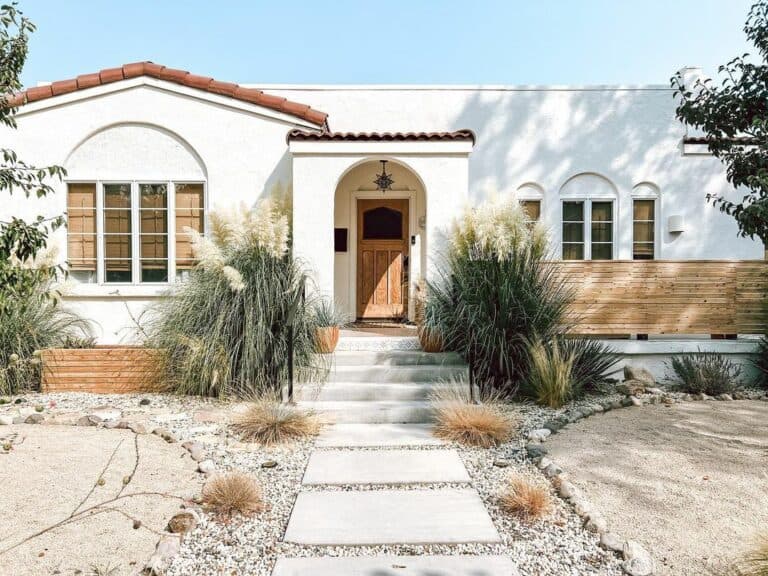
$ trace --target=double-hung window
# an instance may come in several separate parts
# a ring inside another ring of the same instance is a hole
[[[166,283],[182,276],[194,265],[189,228],[203,234],[205,230],[205,197],[204,182],[178,182],[126,181],[122,182],[68,182],[68,259],[71,276],[82,282],[95,282],[109,284],[133,284]]]
[[[633,199],[633,260],[653,260],[655,257],[655,199]]]
[[[614,247],[613,215],[614,211],[614,204],[612,200],[587,200],[566,200],[562,202],[562,259],[567,260],[608,260],[613,259]]]

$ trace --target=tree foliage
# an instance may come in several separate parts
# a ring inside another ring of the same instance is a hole
[[[49,218],[39,216],[31,222],[13,216],[9,221],[0,221],[0,312],[6,309],[9,299],[28,297],[43,276],[50,276],[54,269],[25,265],[32,261],[46,246],[49,234],[65,223],[62,215]],[[10,96],[22,89],[20,75],[27,57],[29,36],[36,28],[18,9],[15,3],[0,6],[0,125],[13,129],[17,127],[15,117],[18,108],[11,106]],[[54,192],[50,178],[61,178],[66,172],[61,166],[36,167],[21,160],[13,150],[0,148],[0,192],[22,194],[26,197],[44,197]]]
[[[681,99],[675,113],[682,122],[704,132],[709,150],[726,165],[728,181],[735,187],[745,191],[743,197],[732,199],[710,194],[708,199],[723,212],[735,218],[739,227],[740,235],[768,242],[768,0],[760,0],[751,7],[744,29],[747,37],[757,50],[760,62],[752,61],[748,53],[737,57],[717,69],[721,77],[719,85],[709,78],[699,80],[687,86],[680,71],[671,80],[676,96]]]

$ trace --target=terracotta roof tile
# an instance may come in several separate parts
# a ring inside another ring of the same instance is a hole
[[[475,135],[472,130],[464,129],[450,132],[339,132],[298,130],[289,131],[286,141],[375,141],[379,142],[386,141],[467,141],[475,142]]]
[[[741,136],[730,139],[730,142],[737,144],[751,145],[755,145],[759,143],[759,140],[755,138],[747,136]],[[707,144],[709,139],[705,136],[696,136],[694,137],[685,137],[683,141],[686,144]]]
[[[97,73],[81,75],[74,79],[62,80],[49,85],[32,88],[6,97],[8,105],[13,107],[76,91],[140,76],[147,76],[244,101],[300,118],[313,124],[327,128],[327,114],[313,109],[309,106],[287,100],[281,97],[266,94],[259,89],[242,87],[233,83],[221,82],[208,77],[192,74],[187,71],[169,68],[150,62],[128,63],[118,68],[104,69]]]

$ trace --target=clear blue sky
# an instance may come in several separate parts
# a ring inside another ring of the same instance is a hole
[[[197,1],[161,0],[20,0],[21,9],[38,25],[23,78],[26,85],[62,79],[133,61],[147,60],[228,81],[244,83],[444,83],[564,84],[665,84],[677,68],[690,64],[702,65],[709,74],[714,74],[718,65],[748,49],[742,29],[751,0],[342,0]]]

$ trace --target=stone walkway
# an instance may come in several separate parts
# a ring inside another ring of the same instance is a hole
[[[477,491],[470,484],[470,477],[457,452],[442,445],[432,437],[428,426],[407,424],[344,424],[328,428],[320,437],[308,464],[303,480],[304,489],[297,498],[284,538],[286,542],[308,546],[332,546],[336,556],[339,546],[351,547],[350,557],[291,558],[278,560],[272,576],[514,576],[518,573],[511,559],[501,556],[354,556],[354,546],[499,543],[501,538]]]

